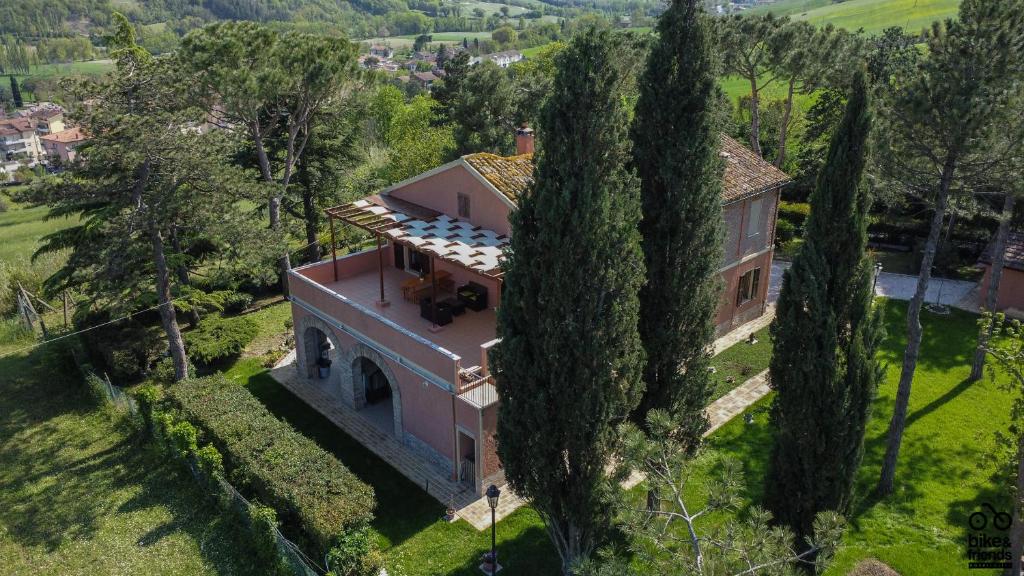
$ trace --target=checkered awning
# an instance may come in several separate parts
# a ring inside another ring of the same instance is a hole
[[[482,275],[494,278],[500,277],[502,273],[500,266],[504,258],[503,252],[509,242],[509,237],[455,218],[391,197],[374,196],[327,210],[330,216],[390,239]]]

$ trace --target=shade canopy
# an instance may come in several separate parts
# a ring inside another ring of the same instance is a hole
[[[478,274],[495,279],[502,277],[501,265],[504,260],[504,250],[509,246],[509,237],[409,202],[385,195],[375,195],[341,206],[327,209],[329,217],[348,223],[398,243],[457,265]]]

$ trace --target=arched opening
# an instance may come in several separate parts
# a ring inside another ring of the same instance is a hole
[[[335,396],[340,396],[340,383],[343,369],[341,355],[333,337],[316,324],[310,324],[303,330],[303,341],[306,376],[316,382],[323,384],[323,390]]]
[[[373,360],[365,356],[357,356],[352,363],[353,385],[357,411],[381,430],[397,437],[401,434],[400,406],[393,383],[384,368]]]

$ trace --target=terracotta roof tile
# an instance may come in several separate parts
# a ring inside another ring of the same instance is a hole
[[[721,134],[721,153],[725,162],[725,168],[723,178],[723,201],[728,203],[750,195],[762,192],[789,182],[790,178],[783,172],[770,163],[757,156],[754,152],[730,137]]]
[[[86,140],[86,137],[79,127],[72,128],[46,135],[40,137],[41,140],[60,143],[71,143]]]
[[[1004,267],[1024,271],[1024,232],[1019,231],[1009,232],[1006,243],[1004,257]],[[983,263],[990,264],[994,246],[993,244],[989,244],[980,259]]]
[[[489,182],[511,201],[516,202],[518,198],[532,182],[533,174],[532,154],[525,154],[517,156],[503,157],[488,153],[478,153],[465,156],[464,160],[468,163]]]
[[[760,158],[750,150],[735,140],[723,134],[721,138],[721,151],[725,164],[723,180],[723,202],[728,203],[789,183],[790,177],[770,163]],[[503,157],[487,153],[476,153],[463,157],[467,162],[505,196],[514,202],[526,189],[532,181],[532,154],[508,157]]]

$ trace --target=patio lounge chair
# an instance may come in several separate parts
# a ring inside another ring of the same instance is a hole
[[[487,306],[487,301],[488,291],[486,287],[473,282],[469,282],[457,289],[457,298],[465,304],[467,308],[477,311],[483,311]]]

